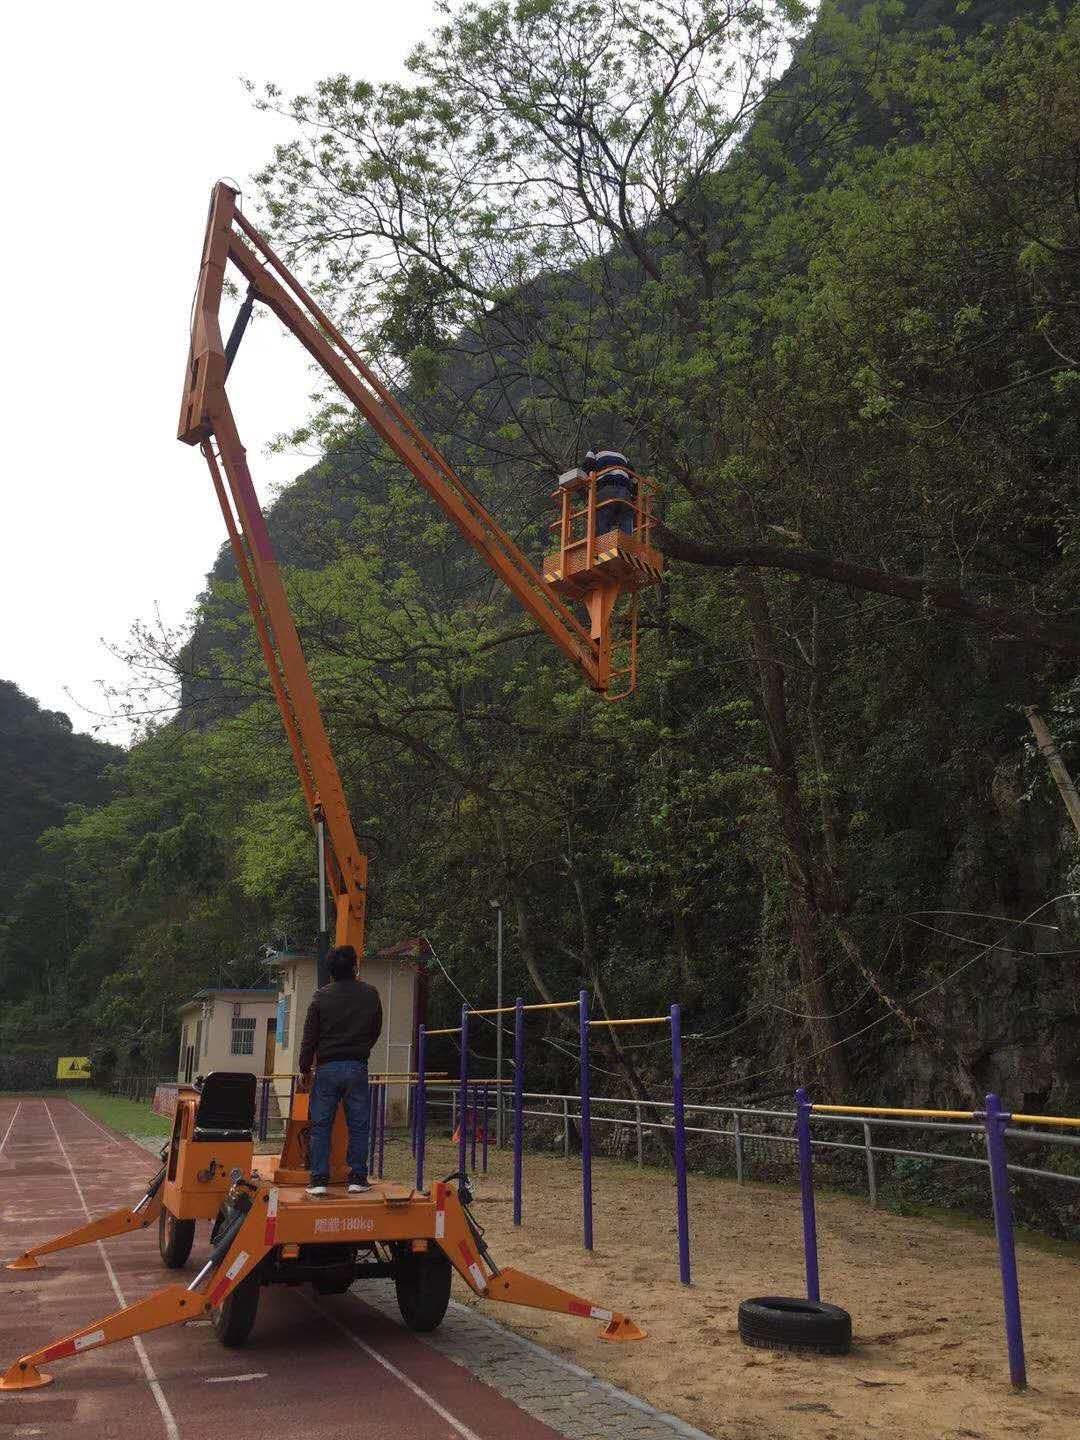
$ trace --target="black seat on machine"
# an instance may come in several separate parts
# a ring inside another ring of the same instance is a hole
[[[257,1081],[253,1074],[240,1072],[213,1072],[204,1080],[196,1113],[193,1134],[193,1140],[247,1141],[252,1139],[254,1125]]]

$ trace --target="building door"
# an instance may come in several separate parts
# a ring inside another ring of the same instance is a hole
[[[194,1071],[195,1054],[193,1045],[188,1045],[186,1048],[184,1066],[184,1083],[191,1084]]]
[[[263,1072],[263,1077],[271,1077],[274,1073],[276,1045],[276,1028],[277,1024],[276,1015],[267,1019],[266,1030]]]

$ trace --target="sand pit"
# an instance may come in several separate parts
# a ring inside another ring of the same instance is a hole
[[[994,1440],[1016,1434],[1040,1440],[1077,1440],[1080,1435],[1080,1263],[1020,1244],[1019,1262],[1030,1390],[1018,1395],[1009,1387],[995,1246],[991,1235],[872,1210],[865,1201],[829,1193],[818,1197],[822,1297],[851,1311],[856,1342],[848,1358],[818,1358],[749,1350],[737,1339],[738,1300],[761,1293],[802,1294],[801,1228],[797,1194],[788,1188],[690,1177],[694,1285],[688,1290],[678,1284],[672,1179],[657,1171],[606,1161],[594,1163],[596,1249],[591,1257],[581,1249],[579,1165],[572,1161],[527,1154],[523,1229],[512,1228],[509,1155],[492,1152],[490,1176],[477,1178],[477,1211],[498,1262],[513,1264],[628,1312],[650,1331],[648,1341],[615,1347],[597,1341],[594,1328],[568,1318],[485,1304],[484,1310],[512,1328],[722,1440],[836,1440],[881,1435],[897,1440]],[[456,1148],[438,1140],[429,1146],[428,1176],[438,1178],[456,1168]],[[412,1163],[406,1145],[394,1141],[387,1148],[387,1175],[408,1179]],[[464,1301],[470,1293],[455,1280],[455,1296]]]

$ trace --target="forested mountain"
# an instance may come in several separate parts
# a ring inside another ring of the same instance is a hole
[[[38,864],[37,840],[46,829],[62,823],[71,805],[93,806],[108,798],[107,767],[120,759],[122,751],[73,730],[69,717],[61,712],[45,710],[10,681],[0,680],[0,852],[4,856],[0,877],[0,918],[7,916],[18,890]]]
[[[299,438],[327,457],[278,500],[270,520],[356,821],[371,850],[373,942],[426,932],[443,964],[477,1004],[491,999],[489,898],[503,897],[511,915],[510,986],[534,998],[589,987],[611,1013],[644,1013],[680,997],[689,1012],[691,1098],[756,1098],[802,1082],[863,1100],[966,1100],[992,1087],[1030,1108],[1080,1105],[1078,853],[1074,834],[1030,744],[1023,706],[1041,703],[1067,762],[1080,769],[1079,524],[1080,12],[996,4],[824,5],[811,22],[786,6],[545,3],[465,6],[414,60],[414,85],[375,88],[339,75],[305,98],[266,97],[294,129],[260,177],[267,226],[393,380],[412,412],[529,552],[543,550],[552,478],[596,441],[618,443],[662,485],[668,580],[645,606],[639,695],[614,707],[590,697],[398,467],[331,402]],[[254,977],[261,943],[314,931],[311,836],[227,553],[220,556],[190,637],[141,636],[132,660],[146,683],[180,683],[181,715],[134,747],[113,802],[75,818],[49,840],[80,927],[66,961],[67,994],[115,1044],[147,1046],[164,1007],[219,968]],[[610,1086],[663,1083],[648,1046],[599,1056]]]
[[[68,917],[62,895],[44,875],[45,862],[38,842],[46,831],[63,823],[74,807],[96,807],[106,802],[111,792],[110,768],[123,758],[120,749],[75,732],[66,713],[45,710],[10,681],[0,680],[0,883],[0,978],[9,997],[49,988],[57,961],[67,961]],[[32,940],[31,931],[35,923],[42,926]],[[8,1039],[20,1038],[9,1029]]]

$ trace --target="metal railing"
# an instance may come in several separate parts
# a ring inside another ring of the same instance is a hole
[[[176,1083],[172,1076],[163,1079],[155,1074],[146,1074],[138,1075],[128,1074],[113,1078],[106,1088],[110,1095],[140,1103],[146,1103],[153,1099],[156,1088],[160,1085],[171,1085]]]
[[[814,1116],[814,1123],[853,1128],[861,1133],[859,1141],[813,1137],[814,1152],[845,1152],[861,1154],[870,1204],[879,1204],[877,1157],[897,1157],[988,1168],[988,1157],[875,1143],[874,1130],[922,1130],[983,1138],[985,1128],[977,1123],[824,1114]],[[792,1164],[795,1160],[797,1111],[686,1103],[686,1134],[732,1144],[736,1182],[740,1184],[751,1174],[757,1151],[771,1146],[790,1147]],[[604,1097],[591,1095],[591,1124],[620,1128],[632,1132],[637,1165],[645,1165],[645,1140],[662,1132],[674,1132],[673,1102]],[[581,1126],[579,1096],[552,1092],[525,1092],[524,1118],[554,1122],[560,1134],[563,1156],[570,1157],[572,1126]],[[1010,1126],[1004,1130],[1005,1137],[1025,1142],[1080,1147],[1080,1137]],[[1008,1173],[1080,1186],[1080,1175],[1010,1163]],[[448,1111],[451,1129],[457,1129],[457,1092],[440,1093],[428,1090],[427,1109]],[[598,1106],[632,1113],[597,1113]],[[691,1123],[715,1117],[716,1123]],[[770,1122],[772,1129],[760,1128]]]

